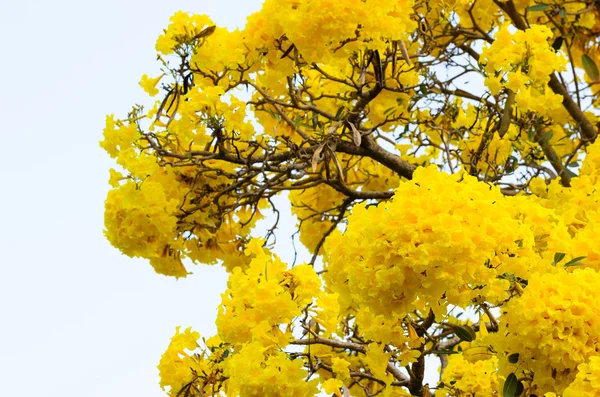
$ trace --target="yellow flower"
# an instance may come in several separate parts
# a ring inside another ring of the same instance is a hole
[[[139,82],[140,85],[144,90],[146,92],[151,96],[153,96],[157,95],[159,91],[156,87],[156,86],[165,74],[159,76],[155,78],[150,78],[145,74],[144,74],[141,79],[140,84]]]
[[[110,175],[109,184],[113,187],[115,188],[119,186],[119,182],[124,179],[124,176],[119,172],[111,168],[110,171],[109,169]]]
[[[494,95],[498,95],[502,89],[503,87],[502,83],[501,82],[500,76],[496,77],[492,76],[488,76],[487,78],[486,76],[484,83],[488,88],[489,89],[491,94]]]
[[[373,375],[380,379],[384,379],[388,362],[389,362],[390,354],[383,351],[383,349],[380,345],[379,347],[370,345],[365,357],[363,359],[365,363],[369,368]]]
[[[352,364],[351,363],[341,358],[335,357],[332,360],[333,363],[332,368],[335,374],[337,379],[344,380],[349,378],[350,376],[350,372],[348,367]]]
[[[507,77],[508,81],[505,86],[516,93],[520,91],[525,85],[529,80],[527,76],[519,72],[510,72]]]
[[[323,390],[329,395],[334,394],[339,397],[343,397],[339,389],[343,386],[343,382],[339,379],[331,378],[324,382],[322,385]]]

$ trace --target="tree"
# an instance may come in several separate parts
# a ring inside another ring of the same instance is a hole
[[[585,396],[600,395],[600,282],[599,207],[600,145],[594,143],[598,126],[600,3],[596,1],[468,0],[464,1],[378,0],[266,0],[261,11],[250,16],[243,31],[216,27],[207,16],[177,12],[155,44],[163,74],[153,79],[144,74],[140,84],[156,101],[150,110],[136,105],[123,120],[109,115],[101,146],[115,159],[121,171],[112,170],[105,214],[106,237],[126,255],[147,258],[157,273],[185,278],[191,263],[222,264],[230,275],[217,318],[218,335],[202,340],[192,329],[178,330],[160,361],[161,386],[172,396],[314,396],[321,390],[330,395],[379,396]],[[284,264],[270,249],[277,233],[279,211],[272,198],[286,195],[298,222],[300,240],[314,255],[308,264]],[[275,221],[266,236],[253,235],[252,227],[267,213]],[[426,365],[440,366],[440,383],[423,384]]]

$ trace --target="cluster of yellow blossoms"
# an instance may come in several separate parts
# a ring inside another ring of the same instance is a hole
[[[568,386],[563,393],[563,397],[574,397],[583,396],[596,397],[600,396],[600,356],[595,356],[590,358],[589,363],[585,363],[578,366],[576,380]]]
[[[202,362],[191,354],[198,346],[199,333],[188,328],[180,333],[180,327],[177,327],[176,333],[172,338],[167,350],[163,354],[158,367],[159,368],[160,384],[163,389],[167,387],[173,390],[180,390],[184,385],[190,381],[191,375],[190,369],[194,369],[197,373],[203,371]]]
[[[364,48],[364,43],[369,42],[369,48],[385,49],[387,39],[392,40],[406,39],[416,25],[409,12],[413,5],[413,0],[392,1],[376,0],[349,2],[344,1],[316,0],[299,1],[295,0],[265,0],[262,11],[249,17],[245,32],[270,45],[271,38],[280,36],[285,33],[290,45],[294,44],[307,62],[323,62],[331,57],[346,58],[355,51]],[[347,42],[342,51],[335,51],[341,44]],[[277,19],[270,18],[271,15],[278,15]],[[320,10],[315,15],[314,10]]]
[[[494,396],[499,387],[499,383],[496,373],[498,361],[495,357],[486,360],[482,360],[472,363],[467,361],[462,354],[450,356],[448,365],[445,369],[442,378],[443,385],[449,389],[449,396],[461,396],[465,395],[478,396]]]
[[[225,342],[236,345],[257,341],[266,346],[286,346],[289,338],[278,326],[290,324],[294,318],[301,315],[302,309],[320,294],[321,281],[312,266],[300,265],[288,270],[286,265],[275,256],[274,258],[264,252],[261,240],[254,240],[248,244],[247,253],[255,255],[245,272],[238,266],[231,272],[228,283],[228,290],[224,293],[217,321],[220,336]]]
[[[267,396],[298,397],[311,397],[318,395],[317,380],[305,381],[306,375],[302,360],[291,360],[285,352],[274,352],[270,354],[265,354],[265,349],[258,344],[247,344],[228,361],[225,367],[225,374],[229,379],[226,390],[227,395],[257,397]]]
[[[401,318],[415,309],[426,311],[430,308],[440,317],[445,315],[447,305],[468,306],[475,299],[500,301],[506,298],[507,281],[495,277],[506,272],[525,275],[533,264],[525,260],[534,241],[534,236],[527,225],[516,220],[511,202],[504,197],[497,188],[491,188],[468,176],[450,176],[431,167],[417,169],[411,181],[403,183],[396,189],[393,199],[376,207],[356,206],[349,218],[349,227],[345,233],[336,232],[328,242],[327,279],[332,290],[339,293],[344,301],[367,306],[373,313]],[[511,263],[515,254],[522,258],[521,263]]]
[[[544,274],[533,274],[523,295],[518,299],[513,299],[503,308],[502,323],[495,342],[498,352],[508,355],[518,354],[518,360],[514,365],[505,361],[501,368],[505,372],[511,372],[517,369],[534,372],[534,384],[543,391],[561,391],[574,380],[579,365],[600,353],[600,308],[595,304],[600,298],[600,293],[597,287],[600,282],[600,274],[591,268],[575,269],[571,274],[562,269]]]
[[[496,35],[494,43],[483,49],[481,60],[485,65],[485,70],[488,75],[485,82],[492,95],[497,95],[503,87],[508,89],[516,94],[515,98],[518,108],[524,111],[538,112],[540,115],[550,117],[561,105],[562,97],[552,92],[546,86],[553,72],[566,70],[566,60],[562,55],[555,52],[548,41],[553,35],[552,31],[544,25],[534,25],[525,31],[519,30],[512,33],[508,25],[503,25]]]
[[[105,212],[105,225],[111,232],[106,234],[110,241],[125,254],[131,256],[145,256],[159,273],[182,277],[186,275],[185,269],[178,258],[172,258],[171,249],[177,248],[176,215],[180,201],[173,198],[169,199],[163,185],[150,179],[145,181],[142,189],[135,182],[128,182],[116,189],[109,192]],[[164,242],[173,241],[171,245]]]

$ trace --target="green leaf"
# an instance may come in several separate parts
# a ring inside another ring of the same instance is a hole
[[[546,142],[548,142],[552,139],[553,135],[553,133],[551,132],[547,132],[542,136],[542,140]]]
[[[496,276],[496,278],[503,279],[507,280],[511,282],[516,282],[517,280],[514,274],[506,273],[504,273],[501,275]]]
[[[572,177],[577,177],[577,173],[576,175],[574,172],[567,168],[564,168],[564,171],[569,177],[574,178]]]
[[[272,117],[273,118],[278,121],[280,120],[279,115],[275,113],[272,109],[268,108],[266,109],[265,109]]]
[[[553,41],[552,46],[556,53],[557,52],[560,50],[560,49],[564,41],[564,37],[560,36]]]
[[[503,391],[503,397],[516,397],[517,395],[516,393],[518,385],[518,381],[516,376],[514,373],[510,373],[507,378],[504,384]]]
[[[580,265],[584,264],[579,261],[585,258],[587,257],[585,256],[580,256],[582,257],[577,257],[572,259],[563,266],[567,267]]]
[[[518,239],[520,240],[515,240],[516,245],[517,243],[518,248],[523,248],[523,239]]]
[[[228,357],[230,352],[229,350],[225,350],[222,355],[223,360],[224,359]]]
[[[521,396],[524,391],[524,386],[522,382],[520,380],[517,384],[517,389],[515,393],[515,396]]]
[[[537,4],[527,8],[527,11],[535,12],[536,11],[543,11],[549,9],[551,6],[548,4]]]
[[[566,9],[562,8],[561,8],[559,12],[559,15],[561,19],[564,19],[566,16]]]
[[[210,26],[204,29],[193,37],[194,39],[198,39],[207,37],[211,35],[215,32],[216,28],[216,26]]]
[[[468,342],[470,342],[476,339],[476,335],[474,330],[470,327],[468,326],[462,325],[455,328],[455,334],[462,340]]]
[[[555,253],[554,258],[552,265],[555,266],[564,258],[566,254],[564,253]]]
[[[514,353],[508,356],[508,362],[512,364],[516,364],[519,360],[519,353]]]
[[[574,168],[579,166],[579,163],[575,161],[570,163],[566,166]]]
[[[586,54],[585,53],[582,57],[581,61],[584,69],[589,78],[594,81],[598,81],[600,77],[600,73],[597,66],[592,58],[590,57]]]

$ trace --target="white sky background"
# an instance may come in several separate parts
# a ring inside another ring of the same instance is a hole
[[[157,364],[177,325],[191,326],[207,338],[215,333],[216,308],[226,284],[226,273],[218,266],[197,266],[192,277],[180,280],[157,275],[146,261],[123,256],[107,242],[103,235],[103,206],[108,187],[109,168],[115,165],[99,146],[107,113],[124,116],[134,103],[150,103],[138,83],[143,72],[155,77],[159,73],[153,44],[173,13],[178,10],[209,14],[218,25],[232,28],[244,26],[246,16],[259,9],[263,0],[177,0],[34,1],[0,0],[1,85],[0,90],[0,361],[0,396],[91,397],[165,396],[158,385]],[[279,237],[278,251],[288,262],[294,258],[290,238],[294,226],[288,217]]]

